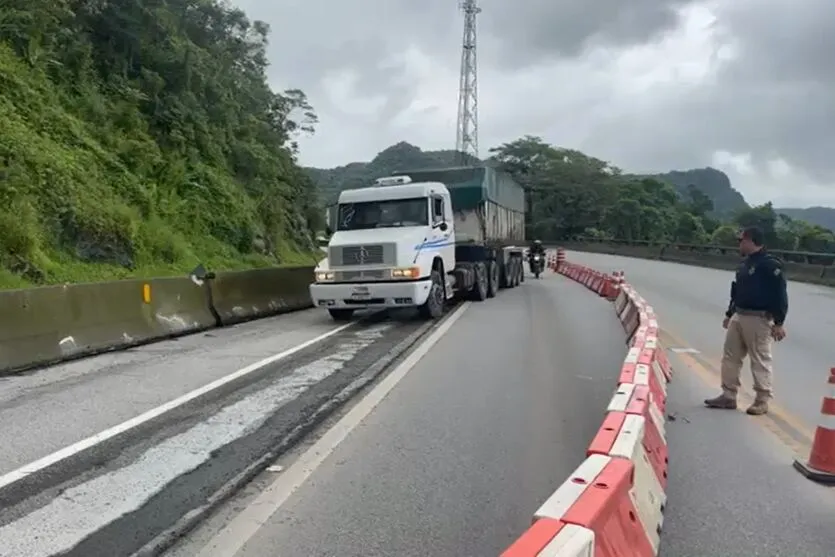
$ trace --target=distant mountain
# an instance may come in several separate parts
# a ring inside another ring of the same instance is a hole
[[[785,215],[796,220],[801,220],[824,227],[830,230],[835,230],[835,208],[816,206],[808,208],[775,208],[775,212]]]
[[[750,208],[743,195],[732,187],[729,177],[723,172],[712,167],[705,168],[680,171],[676,170],[653,176],[656,178],[667,182],[674,186],[682,196],[687,196],[688,186],[693,185],[705,194],[713,201],[714,207],[713,215],[726,218],[741,210]]]
[[[400,142],[383,150],[371,161],[366,163],[356,162],[330,169],[307,168],[305,169],[318,187],[321,199],[326,203],[334,202],[341,190],[368,186],[377,178],[391,175],[394,171],[411,170],[419,170],[461,165],[465,162],[483,163],[481,161],[453,150],[423,151],[419,148],[406,142]],[[459,155],[468,158],[462,160]]]
[[[319,189],[321,199],[326,203],[334,202],[341,190],[368,186],[378,177],[387,176],[396,171],[412,169],[425,169],[459,165],[461,161],[457,152],[452,150],[426,151],[406,142],[400,142],[385,149],[369,162],[356,162],[330,169],[305,168]],[[750,208],[741,193],[734,189],[727,175],[719,170],[708,167],[699,169],[677,170],[651,176],[671,184],[684,197],[688,196],[688,187],[692,184],[713,200],[715,217],[728,218],[738,211]],[[803,216],[796,217],[830,228],[835,228],[835,209],[816,207],[808,209],[785,209],[777,210],[793,217],[803,211]],[[491,164],[486,162],[473,159],[476,163]]]

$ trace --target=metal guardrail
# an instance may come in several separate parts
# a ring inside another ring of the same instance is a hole
[[[576,237],[569,240],[565,240],[561,243],[576,244],[595,244],[652,248],[657,248],[662,255],[669,250],[678,252],[701,253],[738,259],[739,255],[736,246],[730,246],[665,242],[658,242],[635,240],[604,239],[588,237]],[[796,251],[776,249],[769,249],[769,252],[786,262],[823,266],[835,266],[835,253]],[[548,244],[559,245],[561,241],[553,241]]]

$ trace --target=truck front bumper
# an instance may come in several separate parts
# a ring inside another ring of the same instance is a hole
[[[318,307],[333,309],[392,308],[401,307],[420,306],[426,302],[431,288],[431,280],[427,279],[418,281],[354,284],[324,283],[314,283],[310,285],[310,294],[313,304]]]

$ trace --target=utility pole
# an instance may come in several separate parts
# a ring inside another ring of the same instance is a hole
[[[476,17],[481,11],[474,0],[459,0],[459,8],[465,13],[460,72],[459,93],[457,124],[456,150],[463,166],[475,164],[471,157],[479,158],[478,140],[478,95],[477,72],[477,38]]]

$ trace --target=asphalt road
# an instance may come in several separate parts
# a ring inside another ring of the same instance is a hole
[[[470,305],[439,341],[347,435],[321,462],[300,472],[292,462],[274,477],[288,476],[288,499],[263,516],[270,503],[259,501],[257,492],[233,503],[169,554],[173,557],[262,557],[269,554],[290,557],[360,556],[481,557],[500,554],[530,523],[531,514],[584,459],[586,446],[600,425],[625,353],[623,334],[610,306],[575,283],[550,273],[542,281],[529,280],[520,288],[501,292],[496,299]],[[257,491],[270,492],[268,480]]]
[[[251,323],[225,330],[92,359],[6,381],[3,436],[11,429],[19,432],[20,438],[8,441],[28,454],[25,458],[3,451],[5,467],[60,449],[142,412],[219,378],[249,370],[247,374],[108,441],[96,442],[83,452],[68,448],[56,465],[34,473],[24,473],[18,481],[0,485],[0,557],[76,556],[81,557],[118,557],[130,555],[189,512],[206,504],[213,493],[234,479],[271,450],[281,449],[318,420],[323,407],[348,396],[399,351],[415,341],[425,326],[419,321],[393,321],[379,318],[349,326],[309,346],[303,344],[335,328],[324,314],[312,311]],[[37,428],[28,432],[20,420],[30,417]],[[279,358],[277,354],[301,344],[299,351]]]
[[[833,555],[835,535],[831,517],[835,516],[835,490],[809,482],[791,467],[794,457],[807,458],[828,371],[835,363],[830,346],[835,307],[835,290],[799,283],[789,284],[790,310],[787,322],[788,338],[776,346],[776,405],[771,416],[753,418],[739,412],[707,410],[701,401],[718,393],[718,373],[723,335],[721,324],[733,275],[729,272],[670,263],[595,254],[571,252],[567,259],[604,271],[624,270],[627,279],[656,310],[676,374],[669,391],[668,413],[676,418],[667,425],[670,454],[669,490],[661,552],[662,557],[703,557],[711,554],[732,557],[824,557]],[[746,366],[743,382],[750,390],[751,381]]]
[[[0,448],[0,475],[129,419],[245,366],[319,336],[336,327],[324,312],[310,311],[285,315],[144,346],[75,361],[22,375],[0,378]]]
[[[728,302],[733,273],[673,263],[634,259],[590,253],[570,253],[567,257],[580,263],[599,267],[603,270],[624,270],[627,278],[650,303],[661,317],[663,327],[679,340],[696,349],[718,369],[724,335],[721,325]],[[835,288],[789,282],[789,312],[786,324],[788,338],[775,347],[775,396],[777,402],[811,428],[817,423],[823,389],[831,367],[835,366],[835,355],[831,350],[832,332],[835,328]],[[746,367],[743,374],[743,384],[750,388],[751,382],[750,373]]]

